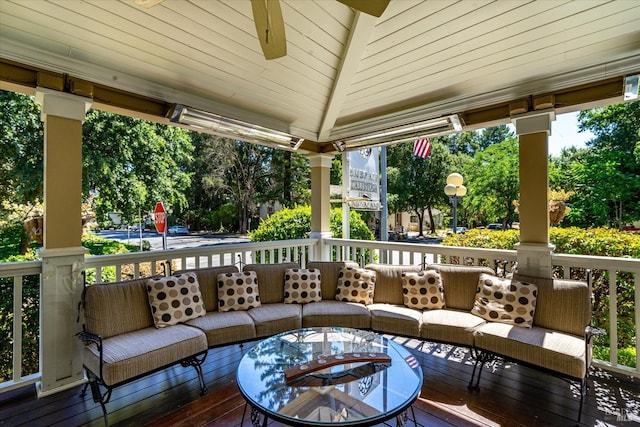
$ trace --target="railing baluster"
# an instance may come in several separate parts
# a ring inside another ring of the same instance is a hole
[[[23,316],[22,311],[23,288],[22,290],[23,277],[21,274],[13,277],[13,291],[14,295],[13,302],[13,358],[13,382],[20,382],[22,375],[22,335],[22,320]]]
[[[609,278],[609,297],[610,329],[609,333],[610,343],[610,361],[615,367],[618,363],[618,348],[617,313],[617,275],[615,270],[608,270]]]

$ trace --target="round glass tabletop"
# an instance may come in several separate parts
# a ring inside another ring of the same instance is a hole
[[[368,331],[345,328],[306,328],[278,334],[257,344],[242,358],[237,371],[237,378],[239,389],[251,407],[268,417],[290,425],[328,425],[362,426],[376,424],[399,415],[413,403],[420,393],[423,377],[420,366],[408,350],[378,334]]]

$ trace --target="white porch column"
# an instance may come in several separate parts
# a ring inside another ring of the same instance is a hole
[[[311,229],[310,238],[315,238],[319,239],[318,251],[315,255],[315,260],[322,261],[329,261],[332,257],[328,246],[324,244],[324,239],[332,237],[330,229],[330,174],[333,155],[323,154],[309,155],[311,171]]]
[[[78,306],[83,288],[82,274],[86,249],[81,246],[82,136],[82,123],[91,104],[91,99],[51,90],[38,88],[35,99],[42,107],[42,118],[45,130],[44,147],[44,218],[43,247],[40,251],[43,267],[40,289],[40,360],[41,381],[36,385],[40,396],[54,393],[83,383],[84,375],[82,364],[82,344],[75,337],[75,333],[81,330],[81,322],[77,322]]]
[[[548,185],[548,137],[551,131],[551,122],[556,119],[554,111],[528,113],[512,118],[519,138],[519,155],[520,203],[519,207],[520,223],[520,242],[517,247],[518,273],[530,276],[550,278],[552,274],[551,256],[555,247],[549,243]]]

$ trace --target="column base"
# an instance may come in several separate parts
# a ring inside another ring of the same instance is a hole
[[[518,264],[517,269],[518,273],[527,276],[543,278],[551,278],[553,273],[552,268],[552,255],[556,245],[549,244],[527,243],[518,243],[515,245],[517,252],[517,260]]]

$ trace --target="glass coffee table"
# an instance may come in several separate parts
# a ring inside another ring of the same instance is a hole
[[[282,333],[269,338],[256,345],[242,358],[237,371],[237,380],[240,391],[251,408],[251,421],[254,426],[265,425],[269,418],[292,426],[365,426],[377,424],[396,417],[397,425],[403,425],[408,418],[407,411],[420,393],[423,377],[420,365],[407,349],[378,334],[368,331],[345,328],[307,328]]]

